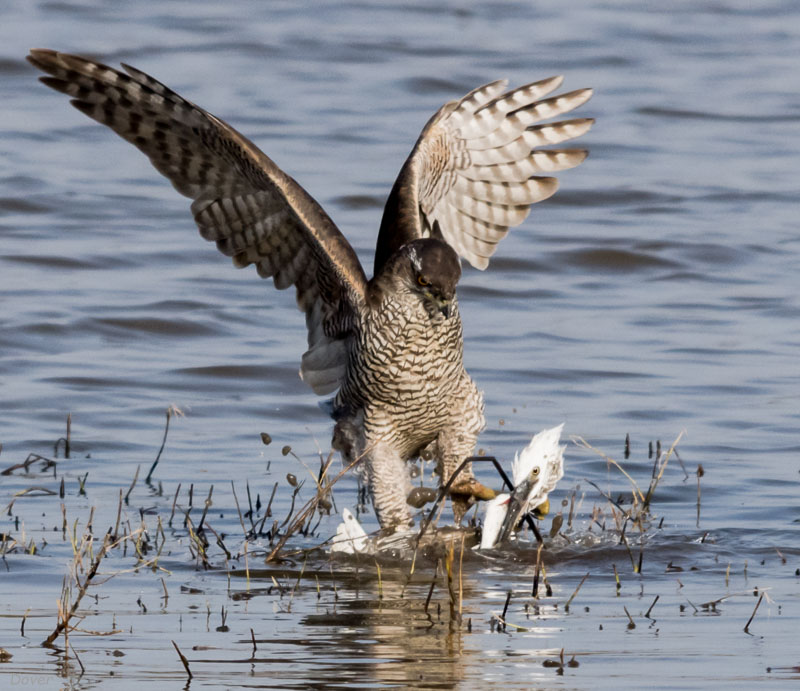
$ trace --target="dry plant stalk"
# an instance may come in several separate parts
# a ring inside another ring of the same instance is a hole
[[[189,662],[187,658],[183,654],[173,639],[172,643],[183,665],[189,680],[193,679],[193,675],[190,670],[189,666]]]
[[[331,452],[319,478],[317,494],[304,505],[297,513],[295,517],[279,540],[277,544],[266,558],[266,563],[274,560],[289,538],[303,526],[316,509],[320,501],[330,494],[334,485],[350,470],[361,461],[363,454],[355,459],[326,484],[324,481],[334,457]],[[363,453],[366,454],[369,448]]]
[[[458,619],[460,625],[463,621],[463,559],[464,553],[465,535],[462,533],[461,540],[461,544],[459,560],[459,579],[458,602]]]
[[[453,576],[454,552],[454,542],[451,543],[445,557],[445,567],[447,579],[447,584],[449,599],[450,627],[460,624],[460,619],[458,613],[460,606],[454,584]]]
[[[72,567],[72,573],[77,589],[77,593],[70,604],[72,588],[65,578],[62,594],[58,602],[58,622],[52,633],[43,641],[42,646],[52,647],[55,640],[63,633],[65,637],[65,644],[68,643],[68,633],[77,627],[69,623],[76,615],[80,602],[97,575],[100,565],[107,554],[126,540],[136,537],[141,532],[141,528],[129,534],[114,540],[108,535],[104,536],[102,546],[96,554],[92,555],[92,549],[95,538],[91,535],[85,535],[81,540],[80,545],[73,542],[74,556]],[[83,561],[88,556],[91,561],[88,568],[85,567]],[[81,571],[85,572],[83,577],[79,576]]]
[[[670,458],[675,452],[676,447],[686,432],[681,431],[666,453],[656,459],[657,469],[654,473],[646,493],[643,493],[633,478],[618,462],[590,444],[583,438],[579,436],[572,437],[572,442],[583,448],[594,452],[606,460],[608,464],[618,469],[632,485],[632,509],[626,510],[605,493],[594,483],[589,481],[601,494],[629,520],[639,525],[640,530],[643,530],[642,518],[648,513],[651,500],[658,485],[662,478]]]
[[[583,437],[575,436],[570,439],[577,445],[594,452],[606,460],[607,464],[612,465],[618,469],[629,481],[633,488],[634,505],[637,501],[644,502],[644,496],[634,479],[626,472],[618,462],[587,442]]]
[[[539,543],[537,550],[537,555],[532,586],[531,597],[536,598],[538,597],[539,582],[542,565],[542,555],[543,543]]]
[[[647,510],[655,490],[663,475],[669,460],[675,451],[676,447],[684,435],[686,430],[682,430],[673,442],[664,457],[663,462],[661,462],[660,468],[657,476],[652,479],[644,503],[643,510]]]
[[[165,447],[168,433],[170,420],[173,414],[180,417],[184,417],[184,413],[175,405],[171,405],[165,410],[166,419],[164,433],[161,445],[154,461],[151,466],[149,471],[145,479],[145,484],[150,484],[152,476],[159,462]]]
[[[589,576],[591,572],[587,572],[583,577],[574,591],[566,603],[564,607],[565,611],[569,612],[569,607],[571,603],[578,593],[583,584]]]

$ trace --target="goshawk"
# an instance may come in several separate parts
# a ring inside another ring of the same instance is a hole
[[[124,72],[84,58],[47,50],[33,50],[27,59],[47,74],[41,82],[71,97],[73,106],[138,147],[181,194],[192,198],[191,211],[203,237],[211,241],[240,268],[252,264],[280,290],[294,285],[308,331],[308,349],[302,356],[300,375],[318,395],[333,394],[334,446],[349,460],[363,457],[376,514],[383,529],[410,523],[412,514],[406,500],[412,486],[405,462],[427,450],[436,460],[441,483],[445,483],[460,463],[472,454],[484,421],[482,396],[462,365],[462,327],[455,290],[461,273],[459,256],[483,270],[509,228],[523,222],[531,205],[554,194],[558,180],[540,175],[575,167],[588,155],[580,149],[539,148],[581,136],[594,122],[587,118],[542,123],[584,104],[592,94],[588,89],[546,97],[562,83],[559,76],[506,91],[507,81],[491,82],[440,108],[427,123],[388,196],[377,242],[373,278],[368,280],[354,250],[318,203],[241,133],[137,69],[124,65]],[[468,467],[450,489],[457,520],[473,498],[490,499],[495,493],[479,484]]]

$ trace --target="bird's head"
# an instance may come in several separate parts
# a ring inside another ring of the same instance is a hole
[[[519,492],[520,496],[528,497],[528,501],[527,508],[537,519],[541,520],[549,514],[550,508],[549,497],[548,499],[549,490],[546,486],[547,479],[546,476],[548,469],[540,463],[536,463],[530,469],[527,475],[515,489]]]
[[[515,455],[512,465],[512,474],[516,493],[527,497],[528,509],[540,519],[549,513],[549,494],[563,476],[563,452],[565,447],[560,445],[560,436],[563,429],[563,424],[556,427],[544,430],[533,437],[529,445]]]
[[[403,251],[408,260],[404,279],[410,291],[419,295],[434,314],[441,313],[446,319],[451,314],[456,293],[456,287],[461,275],[460,261],[455,251],[446,243],[437,239],[428,238],[414,240],[403,247]]]

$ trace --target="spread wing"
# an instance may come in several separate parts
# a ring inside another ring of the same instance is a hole
[[[296,286],[298,307],[305,312],[309,347],[302,360],[301,377],[320,395],[337,389],[345,372],[347,343],[365,296],[366,278],[354,250],[319,205],[255,145],[224,122],[191,103],[146,74],[123,64],[127,74],[87,59],[48,50],[33,50],[27,60],[50,76],[40,78],[47,85],[72,97],[72,105],[139,148],[180,193],[193,199],[191,211],[203,237],[211,241],[240,268],[254,263],[261,277],[272,277],[278,289]]]
[[[586,118],[547,123],[541,121],[561,116],[586,102],[593,92],[588,88],[543,99],[561,84],[562,77],[554,77],[504,92],[507,81],[497,81],[474,90],[459,101],[447,103],[428,122],[398,177],[387,202],[381,226],[375,258],[376,275],[390,255],[405,243],[420,237],[439,237],[447,242],[476,268],[485,269],[499,242],[511,228],[527,218],[531,205],[554,194],[559,183],[556,178],[541,175],[574,167],[584,160],[588,152],[580,149],[542,149],[538,147],[557,144],[584,134],[595,121]]]

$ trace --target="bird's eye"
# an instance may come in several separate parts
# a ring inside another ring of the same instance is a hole
[[[540,470],[538,467],[534,467],[532,471],[532,474],[537,477],[540,471]]]
[[[430,283],[424,276],[420,274],[417,278],[418,283],[422,286],[426,286],[430,285]]]

